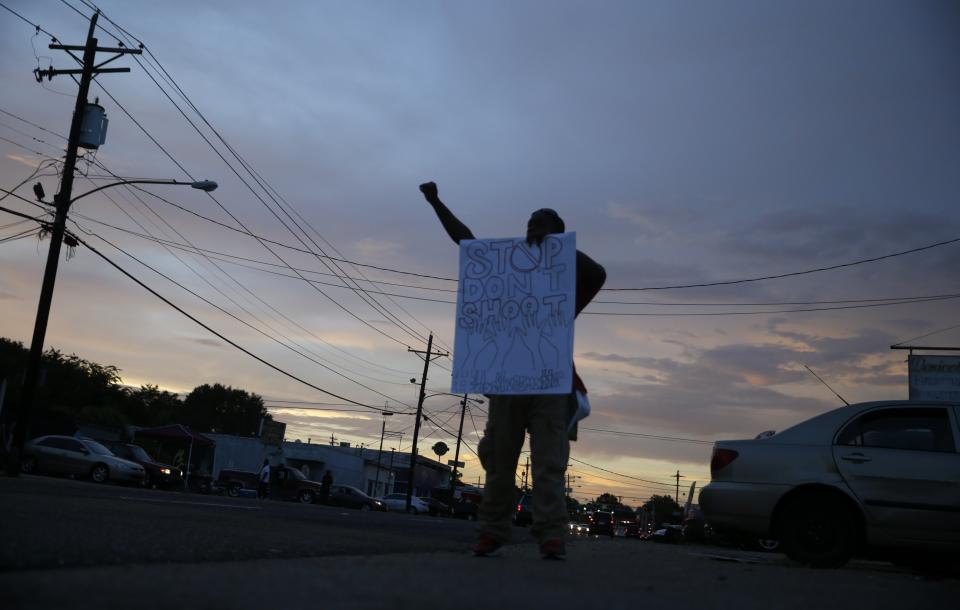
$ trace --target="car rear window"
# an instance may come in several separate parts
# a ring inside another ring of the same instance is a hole
[[[945,408],[910,408],[908,409],[884,409],[872,411],[862,415],[846,426],[837,437],[836,445],[855,446],[920,451],[954,452],[956,448],[948,413]]]

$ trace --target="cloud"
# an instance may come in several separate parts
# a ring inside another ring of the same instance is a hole
[[[37,168],[44,160],[44,158],[36,156],[29,156],[13,153],[7,153],[5,158],[31,168]]]

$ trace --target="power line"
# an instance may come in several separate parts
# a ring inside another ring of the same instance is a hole
[[[669,436],[661,435],[656,435],[627,431],[595,428],[581,427],[578,429],[588,431],[645,438],[654,440],[658,440],[682,442],[713,445],[714,441]]]
[[[919,247],[875,257],[867,258],[845,263],[794,272],[734,280],[721,281],[705,283],[635,288],[607,288],[601,289],[608,292],[621,291],[646,291],[680,289],[740,284],[775,279],[798,276],[849,267],[888,259],[928,250],[960,242],[960,237],[934,243]]]
[[[187,287],[101,236],[92,234],[112,247],[147,268],[226,315],[286,348],[331,372],[365,389],[404,406],[411,407],[405,403],[353,379],[310,357],[242,319]]]
[[[34,28],[39,32],[43,32],[49,36],[55,43],[59,40],[49,32],[37,24],[29,20],[4,4],[0,1],[0,8],[3,8]]]
[[[569,460],[589,467],[622,477],[634,480],[657,485],[661,485],[672,488],[672,484],[649,480],[617,472],[597,466],[581,460],[574,458],[571,456]]]
[[[198,253],[216,270],[228,278],[235,284],[252,297],[293,326],[331,347],[333,346],[284,314],[247,287],[244,283],[239,281],[221,267],[212,261],[210,257],[202,253]],[[288,337],[212,284],[206,277],[199,273],[174,253],[170,252],[179,261],[203,281],[243,311],[288,341],[309,352],[326,362],[330,362],[312,350]],[[127,189],[133,196],[138,201],[179,236],[190,245],[190,249],[184,248],[180,249],[195,254],[197,247],[161,216],[145,201],[137,195],[135,191]],[[395,382],[375,378],[342,365],[336,365],[343,369],[360,376],[380,382],[401,385]],[[104,192],[105,196],[125,214],[130,215]],[[146,231],[142,225],[131,217],[134,222]],[[110,172],[102,163],[98,162],[99,166]],[[167,245],[160,242],[164,248],[169,250]],[[247,299],[248,303],[254,304]]]
[[[274,370],[306,386],[325,394],[354,405],[366,408],[372,411],[383,412],[383,408],[365,404],[342,396],[311,383],[273,364],[241,346],[190,314],[154,290],[78,236],[72,235],[75,239],[95,254],[146,290],[165,303],[192,321],[228,344]]]
[[[164,152],[171,161],[175,164],[189,177],[194,180],[193,176],[163,147],[101,83],[97,82],[99,87],[150,140]],[[374,331],[401,345],[406,346],[404,342],[396,338],[363,319],[354,312],[328,295],[321,289],[309,283],[306,278],[300,276],[307,284],[349,315]],[[207,195],[240,226],[255,239],[276,258],[285,264],[292,270],[297,273],[287,261],[268,246],[266,242],[254,234],[214,196],[208,191]]]
[[[661,491],[661,487],[655,487],[652,485],[641,483],[626,482],[596,474],[588,471],[568,466],[567,470],[576,473],[605,481],[611,482],[624,487],[633,487],[643,489],[648,489],[656,491]],[[665,485],[670,486],[666,484],[658,484],[656,485]]]
[[[909,339],[904,340],[894,344],[893,347],[902,346],[906,343],[908,343],[931,336],[955,329],[960,328],[960,324],[951,326],[937,330],[931,332],[920,336]]]
[[[42,131],[58,137],[67,142],[67,137],[46,128],[21,117],[4,109],[0,109],[0,113],[4,114]]]
[[[813,308],[806,308],[766,311],[728,312],[680,312],[676,313],[654,312],[596,312],[587,310],[581,313],[586,315],[603,316],[650,316],[654,317],[675,316],[683,317],[692,316],[732,316],[823,311],[876,307],[960,298],[960,293],[862,299],[829,300],[798,302],[734,303],[686,303],[624,302],[596,301],[595,303],[642,305],[671,307],[730,306],[752,307],[797,304],[836,304],[849,303],[862,305]],[[75,214],[89,221],[145,239],[188,251],[197,251],[266,265],[279,266],[265,261],[243,257],[183,244],[146,235],[82,215]],[[406,299],[455,305],[454,301],[380,291],[368,291],[374,294],[381,294]],[[302,278],[278,272],[245,265],[231,261],[222,261],[235,264],[264,273],[295,279]],[[447,291],[443,289],[404,284],[390,284],[416,289]],[[346,286],[312,280],[307,281],[338,288],[348,288]],[[304,269],[297,269],[301,272],[329,275],[325,273]]]
[[[137,62],[148,76],[190,125],[204,141],[238,178],[241,182],[274,217],[305,247],[308,246],[301,238],[274,210],[233,166],[172,98],[153,76],[151,72],[144,67],[143,63],[137,60]],[[187,103],[237,160],[264,192],[274,203],[277,207],[322,254],[322,249],[284,208],[265,185],[259,174],[252,170],[248,163],[231,147],[191,101],[165,70],[163,70]],[[363,288],[354,282],[355,287],[342,279],[343,283],[348,287],[358,296],[379,313],[387,317],[389,321],[414,338],[421,341],[425,338],[416,332],[365,292]],[[373,329],[388,337],[393,338],[374,326],[367,324]],[[326,265],[327,263],[314,252],[308,248],[310,254],[317,257]],[[327,296],[322,290],[314,286],[314,289]],[[355,317],[362,322],[367,322],[350,312]],[[342,309],[349,312],[346,308]],[[341,272],[344,271],[338,267]]]
[[[788,313],[794,313],[859,309],[902,305],[955,299],[960,298],[960,294],[947,295],[890,302],[856,305],[790,309],[740,312],[736,311],[720,312],[685,312],[675,313],[653,312],[597,312],[583,311],[580,315],[607,316],[671,317],[707,317],[766,315]]]
[[[0,136],[0,141],[4,141],[39,156],[47,157],[46,154],[24,145],[15,141],[2,136]]]

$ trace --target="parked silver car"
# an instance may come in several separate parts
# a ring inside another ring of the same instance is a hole
[[[786,554],[801,563],[819,567],[836,567],[844,564],[861,546],[896,549],[900,556],[922,551],[960,552],[960,406],[955,403],[888,401],[849,405],[827,412],[779,433],[751,440],[719,441],[714,446],[711,464],[712,482],[701,491],[700,504],[711,527],[779,539]]]
[[[406,510],[406,494],[402,493],[391,493],[379,499],[388,511],[403,512]],[[415,496],[411,496],[411,510],[413,514],[429,514],[429,507],[426,503]]]
[[[97,441],[66,436],[49,435],[36,438],[26,443],[21,461],[21,469],[26,473],[42,473],[88,477],[95,482],[104,483],[110,480],[118,482],[142,484],[145,480],[145,471],[142,466],[134,462],[117,457],[108,449]]]

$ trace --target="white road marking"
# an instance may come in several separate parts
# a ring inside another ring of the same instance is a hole
[[[133,501],[171,504],[194,505],[199,506],[218,507],[248,510],[262,510],[262,507],[240,506],[236,505],[219,503],[197,502],[173,500],[165,500],[141,498],[121,496],[119,499]]]

